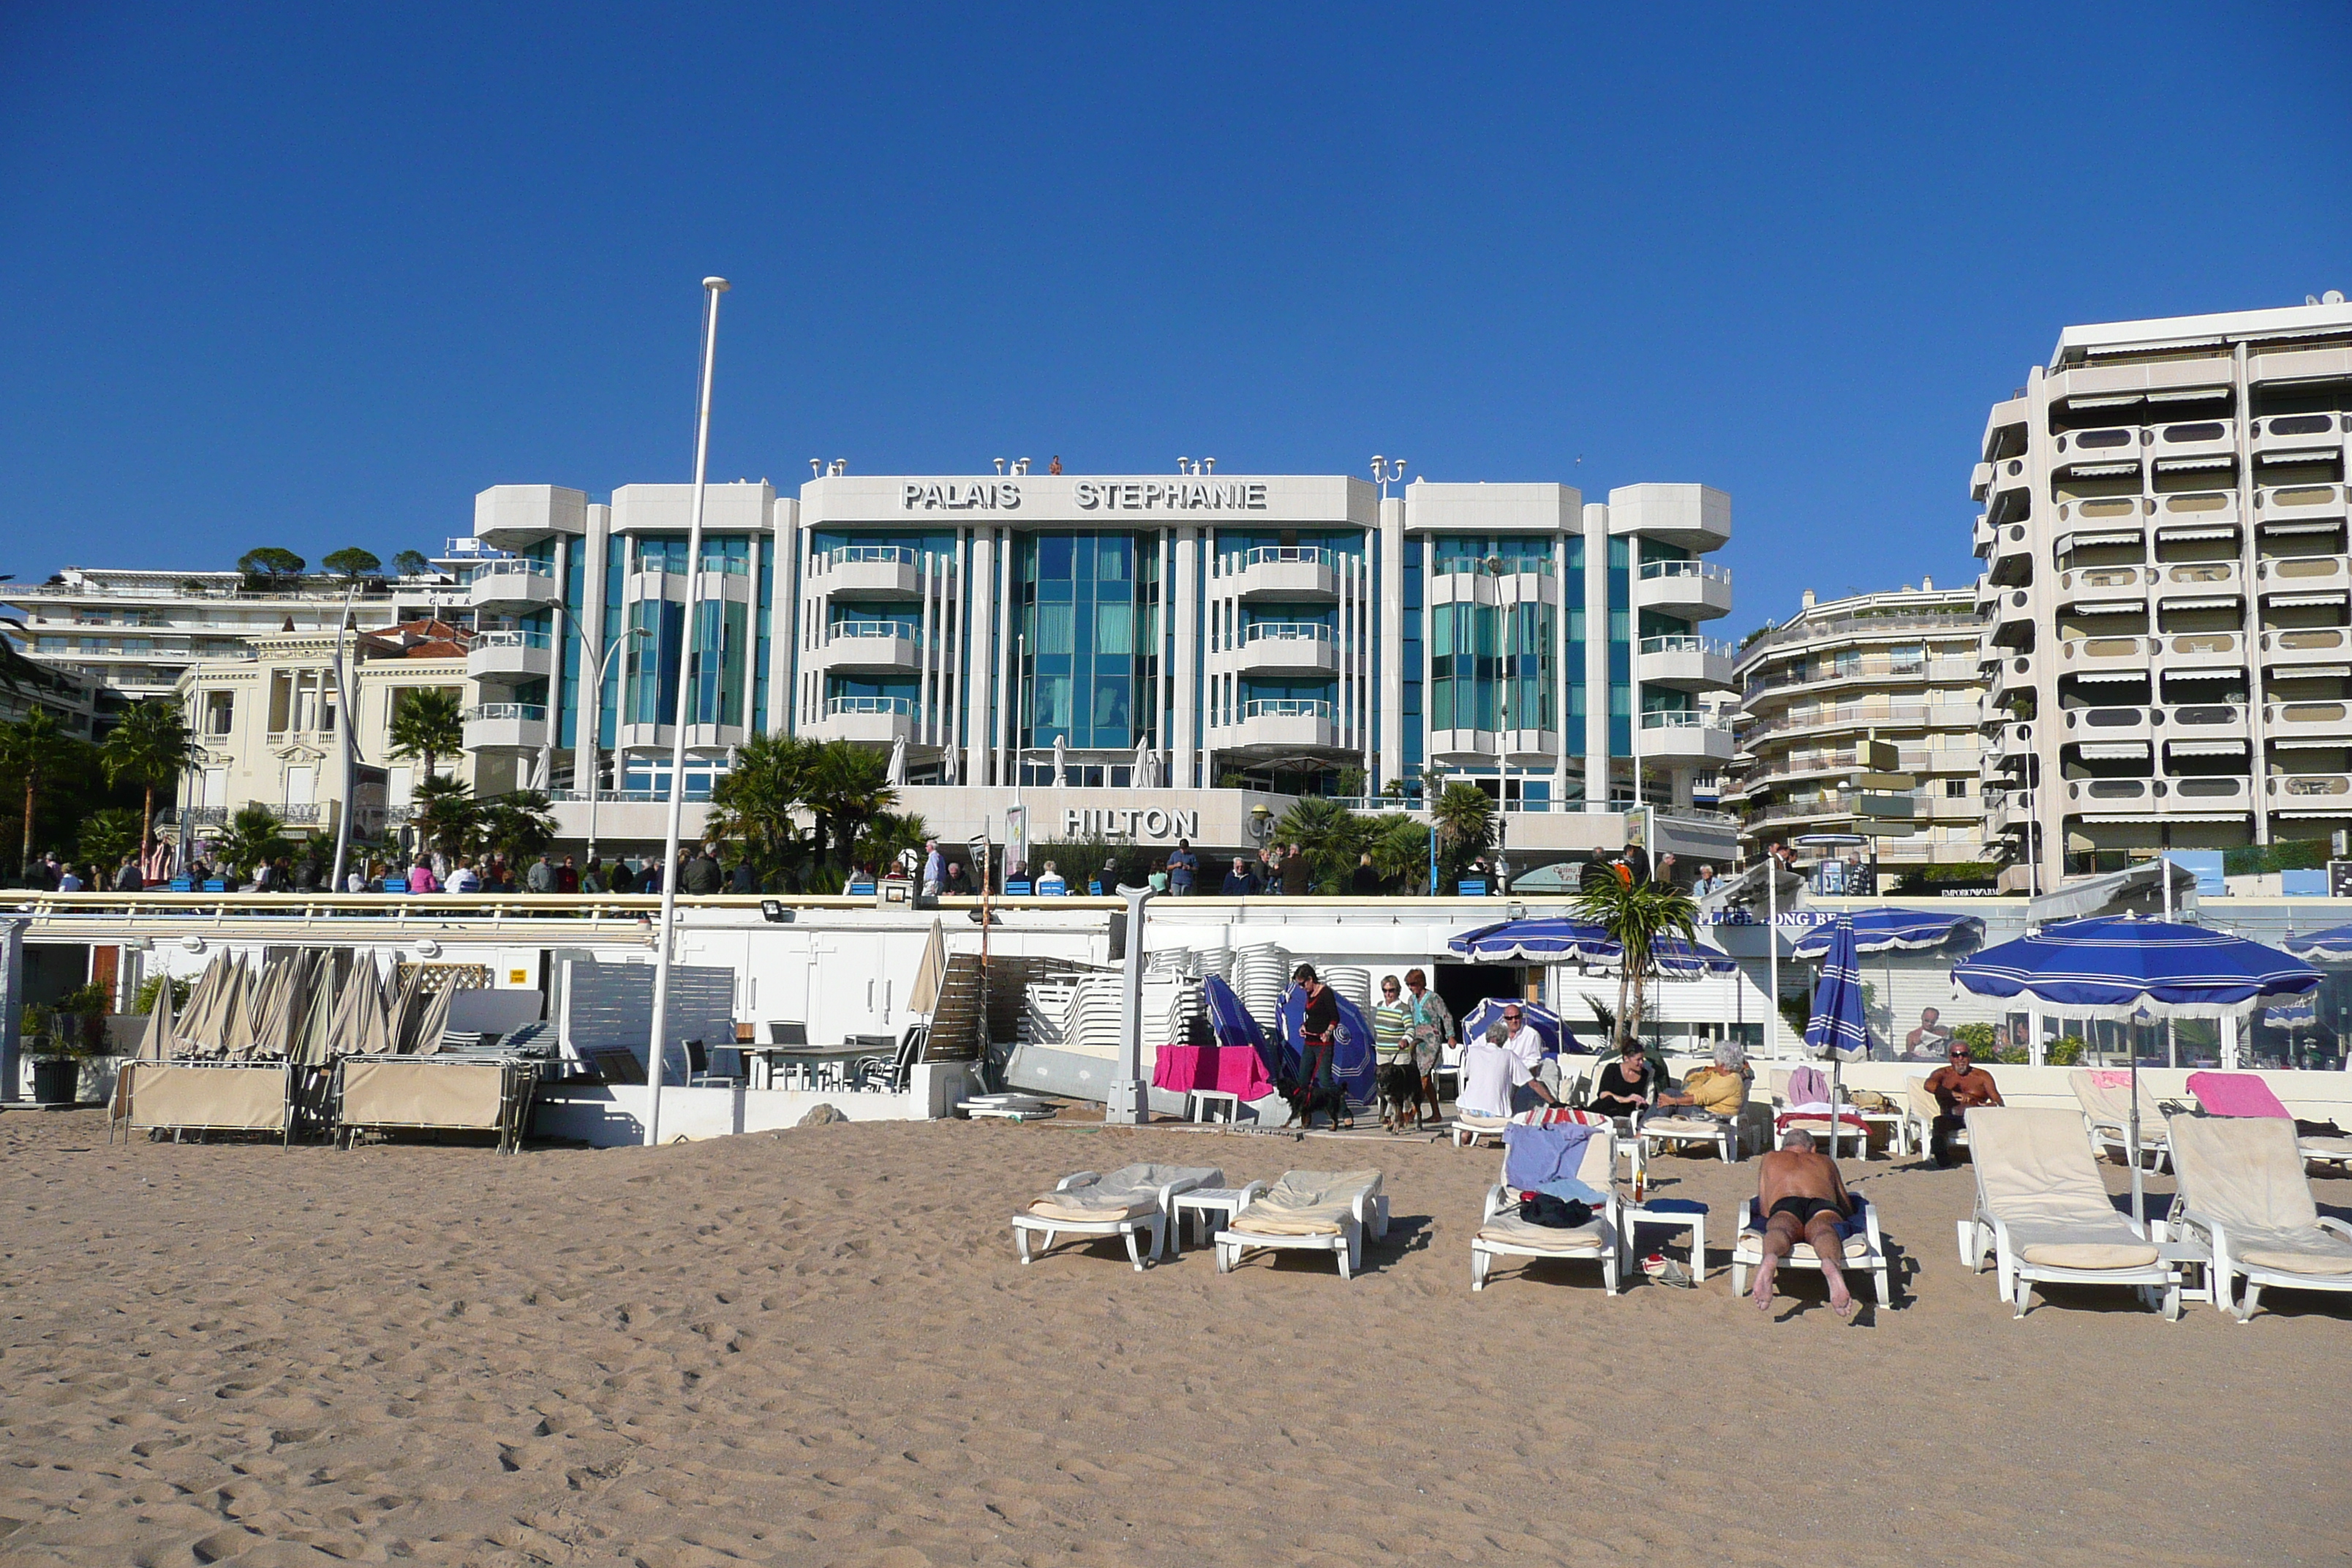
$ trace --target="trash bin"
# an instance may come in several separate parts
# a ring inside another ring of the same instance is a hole
[[[42,1104],[70,1104],[76,1101],[80,1063],[74,1058],[40,1058],[33,1063],[34,1101]]]

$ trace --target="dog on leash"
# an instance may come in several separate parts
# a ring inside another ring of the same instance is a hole
[[[1382,1128],[1391,1132],[1412,1130],[1418,1125],[1418,1100],[1422,1085],[1421,1076],[1411,1059],[1407,1059],[1380,1068],[1377,1079],[1378,1097]]]
[[[1324,1113],[1332,1128],[1337,1129],[1349,1112],[1345,1091],[1337,1084],[1290,1083],[1283,1086],[1282,1093],[1291,1109],[1296,1123],[1302,1128],[1311,1127],[1316,1113]]]

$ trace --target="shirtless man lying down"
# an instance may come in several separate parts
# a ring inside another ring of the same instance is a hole
[[[1759,1310],[1770,1311],[1776,1269],[1800,1240],[1810,1243],[1822,1266],[1832,1310],[1841,1318],[1850,1315],[1854,1302],[1841,1268],[1844,1249],[1835,1224],[1850,1216],[1853,1208],[1834,1162],[1817,1152],[1811,1134],[1796,1131],[1786,1135],[1784,1149],[1766,1153],[1760,1162],[1759,1205],[1766,1219],[1761,1258],[1751,1294]]]

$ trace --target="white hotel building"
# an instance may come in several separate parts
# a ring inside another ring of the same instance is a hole
[[[1514,849],[1612,847],[1622,842],[1639,757],[1643,795],[1696,852],[1727,855],[1730,826],[1691,810],[1691,784],[1730,759],[1730,732],[1698,700],[1730,685],[1732,654],[1702,628],[1730,610],[1729,574],[1705,558],[1728,540],[1729,498],[1699,484],[1632,485],[1595,505],[1559,483],[1412,483],[1395,493],[1347,476],[1052,475],[1015,471],[973,476],[820,476],[786,497],[763,482],[711,486],[693,593],[698,619],[687,791],[702,795],[735,745],[762,730],[859,742],[894,755],[910,807],[945,836],[976,834],[1021,792],[1041,837],[1105,821],[1068,814],[1135,808],[1134,833],[1197,820],[1205,845],[1242,847],[1251,806],[1274,795],[1417,795],[1433,775],[1475,783],[1508,803]],[[548,787],[568,839],[585,837],[586,781],[596,776],[602,843],[635,844],[658,837],[688,590],[689,486],[629,485],[603,503],[560,486],[497,486],[477,498],[475,539],[499,558],[472,568],[467,590],[481,632],[467,662],[477,691],[466,737],[482,788]]]

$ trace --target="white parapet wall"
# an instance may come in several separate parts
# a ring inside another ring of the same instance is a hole
[[[772,1131],[796,1127],[818,1105],[828,1105],[848,1120],[858,1121],[939,1120],[952,1115],[955,1105],[970,1093],[970,1066],[964,1063],[924,1063],[915,1066],[908,1091],[895,1093],[845,1090],[772,1090],[740,1088],[666,1088],[662,1092],[661,1121],[665,1142],[696,1141],[748,1132]],[[575,1140],[603,1148],[643,1143],[649,1089],[642,1086],[551,1085],[535,1096],[530,1133],[536,1138]]]

